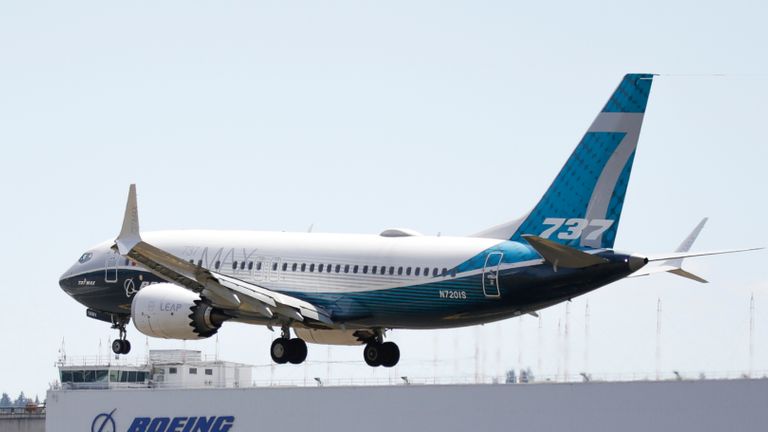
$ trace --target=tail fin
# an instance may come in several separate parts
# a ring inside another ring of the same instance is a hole
[[[539,202],[517,227],[509,240],[522,241],[524,235],[534,235],[573,247],[612,248],[614,243],[652,81],[653,74],[627,74],[623,79],[616,90],[596,118],[552,184]]]

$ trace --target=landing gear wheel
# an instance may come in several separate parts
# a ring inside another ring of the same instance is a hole
[[[382,344],[375,342],[373,342],[366,345],[363,352],[364,359],[367,364],[372,367],[377,367],[381,365],[383,356],[382,348]]]
[[[290,339],[284,338],[275,339],[271,345],[270,352],[271,357],[274,362],[278,364],[285,364],[290,357]]]
[[[130,341],[122,339],[117,339],[112,342],[112,351],[116,354],[128,354],[131,349]]]
[[[289,348],[289,352],[288,361],[293,364],[299,364],[305,361],[308,353],[306,342],[300,338],[293,338],[295,339],[290,339],[288,344]]]
[[[381,351],[383,355],[381,362],[381,365],[388,368],[395,366],[398,362],[400,357],[400,351],[398,346],[393,342],[386,342],[381,345]]]

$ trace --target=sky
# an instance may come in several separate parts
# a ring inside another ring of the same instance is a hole
[[[63,342],[68,357],[107,355],[109,340],[117,335],[105,323],[86,318],[84,308],[60,290],[57,279],[88,247],[117,236],[129,183],[137,182],[142,230],[195,228],[305,231],[375,233],[389,227],[408,227],[427,234],[467,235],[525,213],[536,203],[625,72],[658,73],[654,81],[615,247],[645,253],[671,251],[704,216],[711,219],[694,248],[698,250],[767,246],[765,184],[768,61],[763,53],[768,34],[764,1],[605,2],[399,1],[134,1],[130,2],[9,0],[0,3],[0,192],[2,197],[0,261],[5,269],[0,318],[0,391],[42,396],[57,374],[54,365]],[[189,342],[149,340],[130,327],[136,360],[149,348],[195,348],[223,359],[255,364],[255,380],[335,379],[376,380],[395,378],[496,376],[511,368],[530,367],[538,377],[588,372],[598,376],[639,377],[676,370],[691,375],[768,370],[768,253],[762,252],[690,260],[686,268],[712,281],[704,285],[670,275],[625,280],[542,312],[540,320],[530,316],[479,327],[437,331],[393,331],[388,336],[401,346],[401,363],[391,370],[364,366],[360,347],[311,346],[304,366],[271,367],[267,348],[276,335],[265,328],[226,323],[215,340]],[[750,357],[749,306],[753,294],[755,309]],[[660,337],[657,328],[659,299],[662,305]]]

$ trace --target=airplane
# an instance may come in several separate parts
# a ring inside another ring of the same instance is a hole
[[[140,232],[136,188],[131,185],[119,236],[89,249],[60,277],[60,288],[87,308],[87,316],[110,323],[120,334],[111,346],[114,354],[127,354],[131,349],[126,327],[132,319],[137,331],[152,337],[187,340],[210,338],[228,321],[267,326],[282,331],[269,347],[273,362],[299,364],[307,358],[307,344],[364,345],[363,359],[369,366],[393,367],[401,359],[398,345],[384,338],[391,329],[444,329],[488,323],[537,312],[627,277],[666,272],[702,282],[707,281],[682,269],[682,259],[751,250],[747,249],[691,253],[689,249],[704,223],[673,253],[657,256],[618,251],[613,248],[653,78],[652,74],[625,75],[539,202],[523,217],[465,237],[423,235],[410,229],[391,228],[374,235],[247,231],[188,230]]]

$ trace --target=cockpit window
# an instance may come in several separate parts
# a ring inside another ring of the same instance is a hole
[[[92,258],[93,254],[89,252],[85,252],[79,259],[78,262],[81,264],[83,264],[90,260]]]

